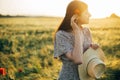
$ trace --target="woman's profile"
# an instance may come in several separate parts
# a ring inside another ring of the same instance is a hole
[[[92,39],[91,33],[88,27],[84,27],[83,24],[87,24],[89,23],[89,19],[91,15],[90,14],[88,10],[88,6],[87,4],[83,2],[78,0],[74,0],[69,3],[67,7],[65,16],[61,24],[58,28],[55,34],[54,43],[54,58],[55,58],[59,57],[63,65],[62,64],[62,68],[60,72],[58,80],[80,80],[78,73],[78,65],[82,64],[83,61],[82,56],[85,51],[90,47],[94,48],[92,49],[97,49],[99,46],[97,44],[93,44]]]

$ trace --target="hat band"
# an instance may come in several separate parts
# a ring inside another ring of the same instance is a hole
[[[89,76],[88,71],[88,66],[93,59],[97,59],[97,57],[93,58],[92,58],[88,63],[86,67],[86,71]]]

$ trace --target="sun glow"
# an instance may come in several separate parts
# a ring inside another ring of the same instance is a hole
[[[90,11],[93,17],[99,17],[97,18],[101,17],[104,17],[109,16],[113,13],[118,14],[116,15],[120,15],[120,6],[118,0],[82,0],[84,1],[88,4],[89,8]]]
[[[0,0],[0,14],[17,15],[41,15],[56,16],[64,16],[65,14],[66,8],[69,2],[73,0]],[[120,9],[119,0],[81,0],[87,3],[89,7],[89,10],[92,15],[92,18],[98,18],[110,16],[110,14],[114,13],[118,15],[120,15]]]

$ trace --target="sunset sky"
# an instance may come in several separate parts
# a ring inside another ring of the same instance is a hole
[[[64,17],[66,9],[67,6],[70,1],[73,1],[71,0],[0,0],[0,14],[11,15],[37,15],[58,16]],[[89,7],[89,10],[92,16],[92,18],[101,18],[109,16],[113,13],[118,14],[116,15],[120,16],[120,4],[119,0],[81,0],[87,3]]]

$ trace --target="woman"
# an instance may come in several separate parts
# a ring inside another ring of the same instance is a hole
[[[70,2],[67,8],[65,17],[64,18],[61,24],[57,30],[55,35],[54,44],[54,58],[55,58],[59,57],[63,64],[62,67],[61,72],[60,72],[58,80],[81,80],[79,79],[78,70],[78,65],[82,64],[82,56],[85,51],[90,47],[94,48],[92,49],[97,49],[99,46],[96,44],[92,44],[92,40],[90,30],[82,25],[84,24],[88,24],[89,22],[89,17],[91,16],[89,12],[88,13],[88,8],[87,4],[83,2],[78,0],[73,0],[75,1]]]

